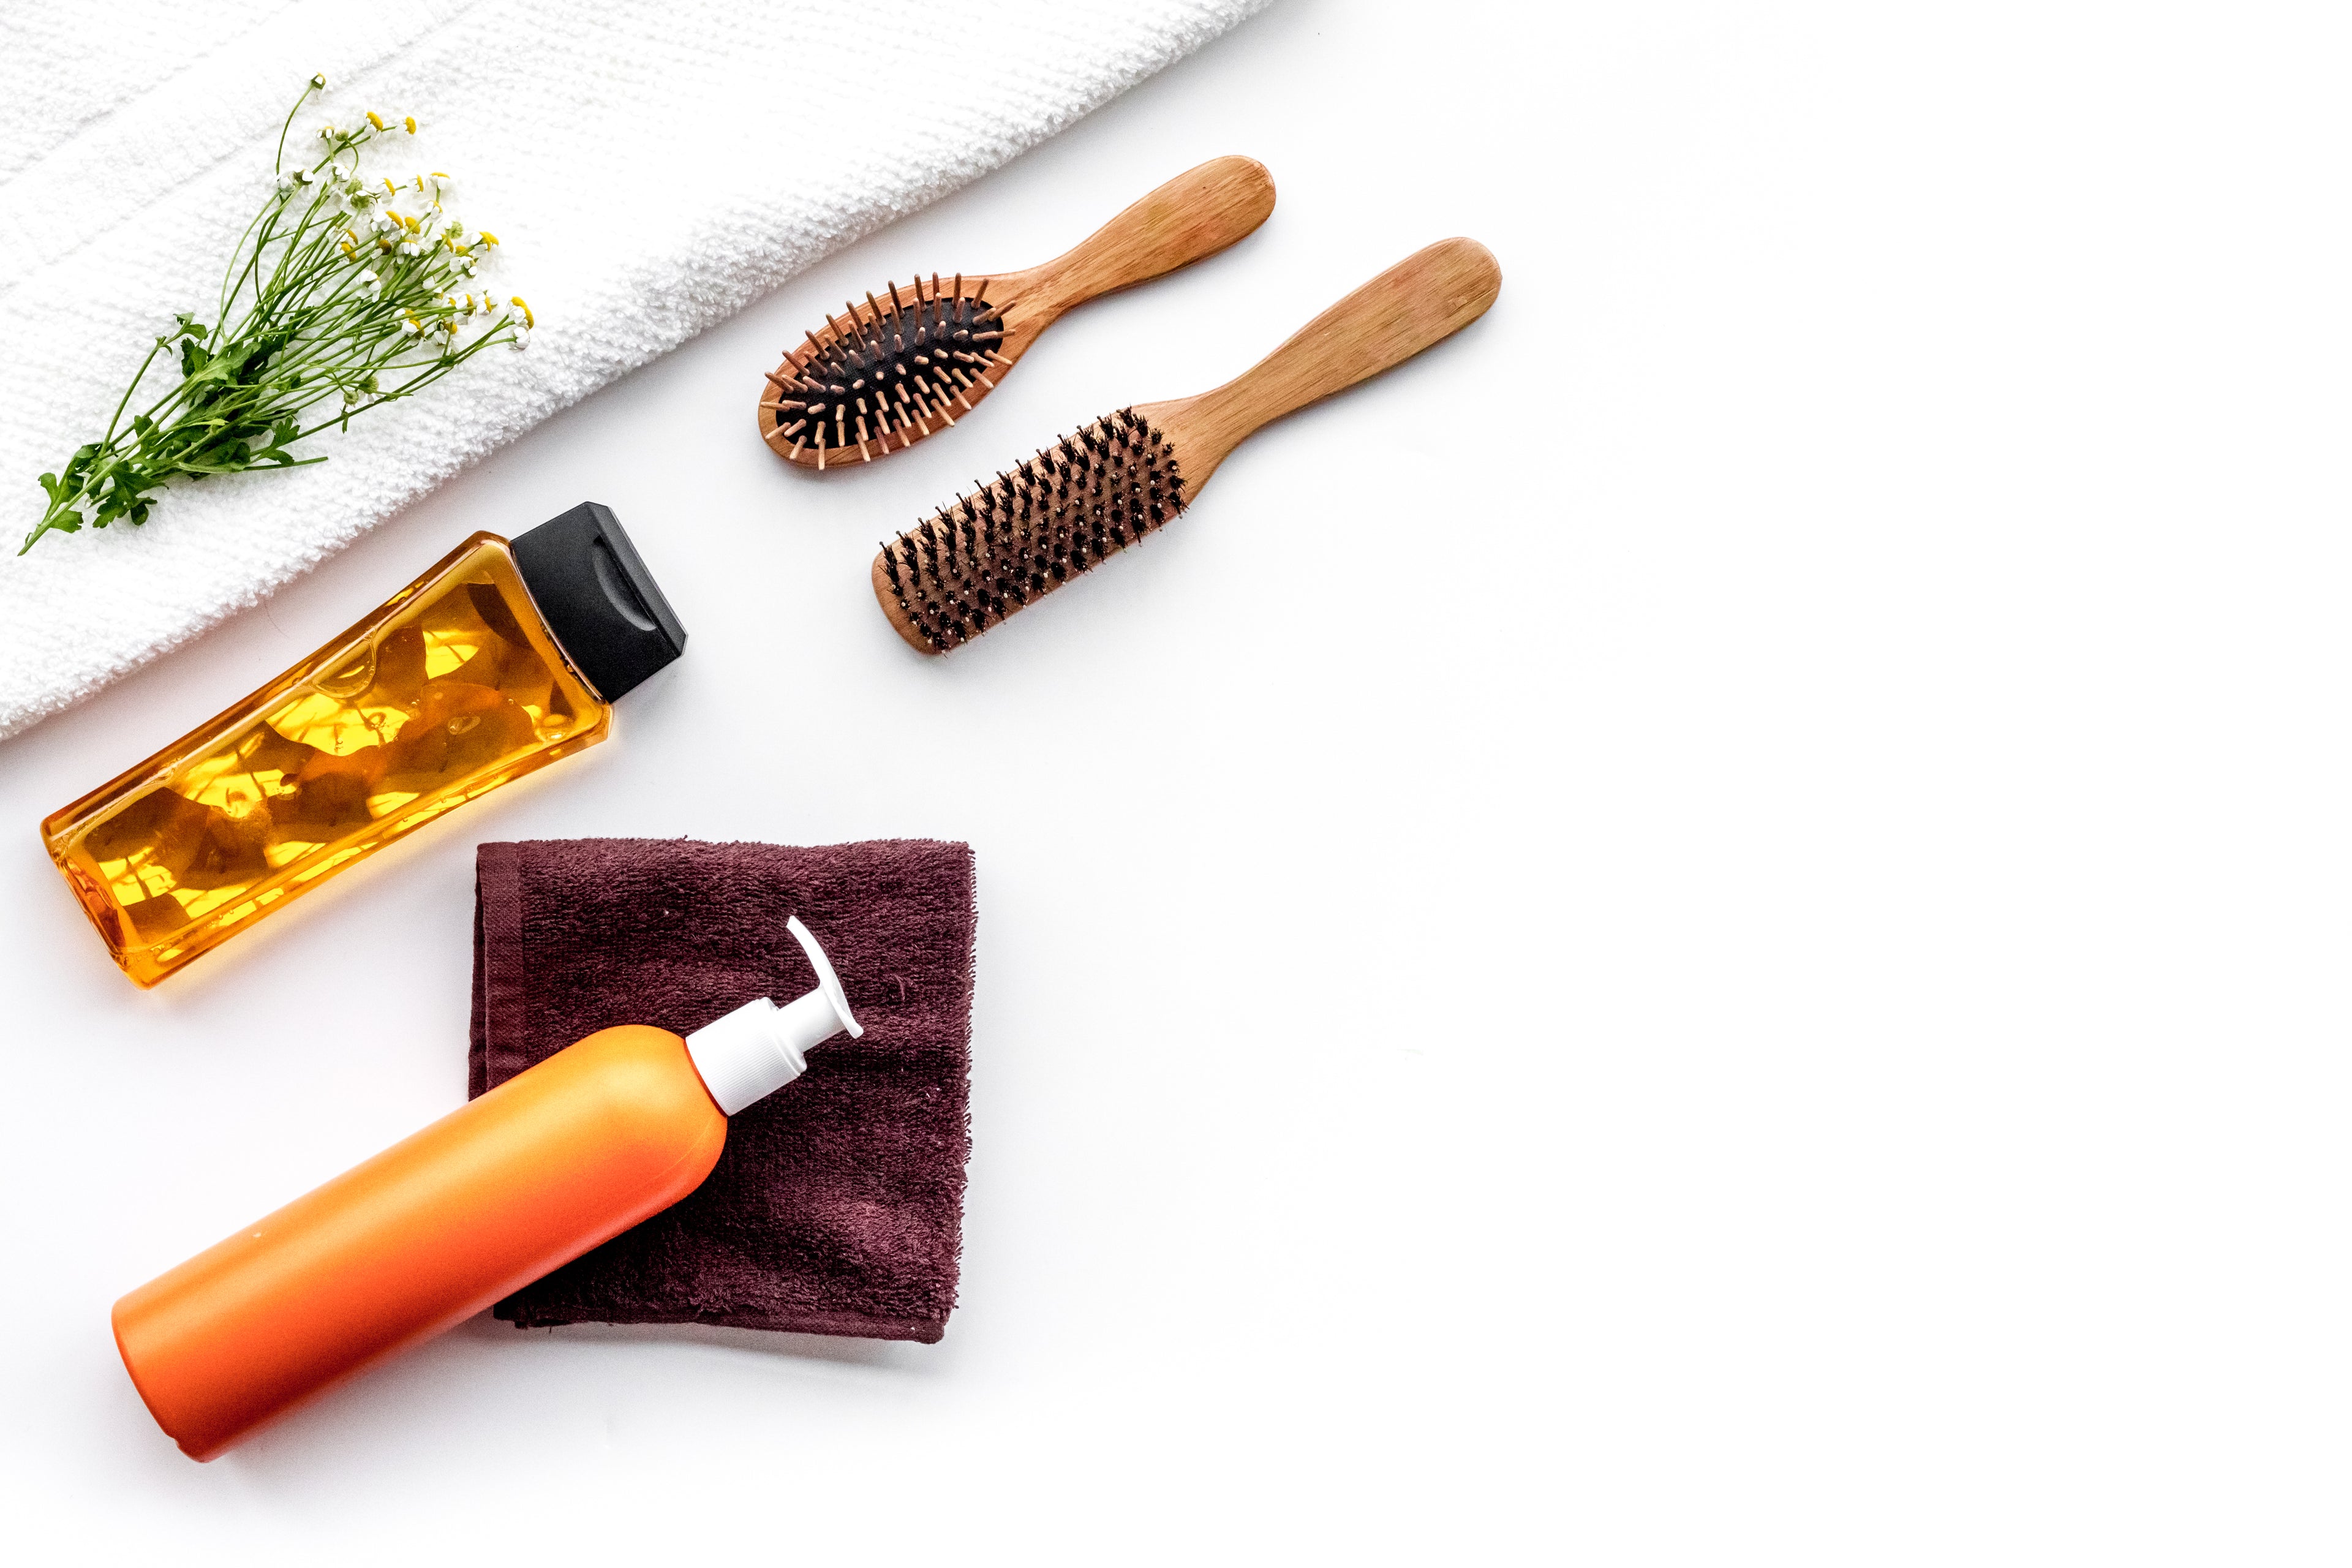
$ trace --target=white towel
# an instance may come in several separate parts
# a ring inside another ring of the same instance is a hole
[[[395,138],[383,164],[456,174],[458,216],[501,236],[499,283],[529,297],[541,326],[525,353],[492,348],[419,395],[310,440],[327,464],[169,486],[146,527],[48,536],[22,559],[0,554],[0,737],[20,731],[273,591],[428,489],[551,415],[727,317],[825,255],[1000,165],[1264,6],[1269,0],[825,0],[768,5],[751,0],[405,0],[394,6],[302,0],[119,0],[95,10],[75,0],[16,0],[0,12],[0,534],[11,552],[41,513],[36,478],[97,437],[150,342],[184,309],[209,321],[223,264],[266,190],[278,121],[314,70],[331,85],[296,117],[296,139],[373,110],[421,121],[415,143]],[[159,363],[140,399],[161,395],[177,376]]]

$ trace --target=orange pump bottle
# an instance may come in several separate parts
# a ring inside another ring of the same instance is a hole
[[[395,1145],[121,1298],[112,1310],[115,1339],[133,1383],[160,1426],[193,1458],[205,1461],[330,1386],[486,1309],[501,1298],[688,1195],[709,1174],[724,1145],[728,1116],[800,1075],[806,1048],[842,1031],[862,1034],[824,952],[795,917],[789,924],[817,972],[818,988],[782,1008],[763,997],[686,1037],[641,1025],[607,1028],[573,1044]]]

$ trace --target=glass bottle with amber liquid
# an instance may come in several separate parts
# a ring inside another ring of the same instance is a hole
[[[607,737],[612,702],[680,655],[687,634],[609,509],[589,502],[512,540],[478,532],[348,631],[229,710],[42,823],[43,841],[118,963],[141,986],[151,985],[335,873],[467,801]]]

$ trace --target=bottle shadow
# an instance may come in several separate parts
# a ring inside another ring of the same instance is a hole
[[[484,1313],[469,1320],[452,1332],[484,1343],[509,1344],[519,1340],[545,1342],[706,1345],[770,1356],[894,1369],[908,1367],[935,1348],[908,1342],[865,1339],[700,1323],[576,1323],[558,1327],[521,1329]]]
[[[536,1444],[601,1451],[609,1410],[642,1384],[644,1352],[617,1352],[605,1373],[581,1373],[581,1345],[646,1345],[707,1359],[713,1350],[751,1353],[773,1374],[754,1376],[752,1385],[772,1387],[807,1379],[936,1377],[950,1370],[932,1345],[700,1325],[583,1324],[523,1331],[484,1313],[339,1387],[254,1435],[215,1463],[262,1494],[294,1498],[373,1474],[488,1463],[510,1451],[520,1418]],[[673,1411],[690,1412],[719,1390],[744,1385],[739,1377],[689,1374],[678,1385]]]

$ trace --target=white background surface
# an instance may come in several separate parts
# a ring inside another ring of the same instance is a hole
[[[2347,832],[2345,27],[2319,6],[1419,5],[1289,0],[1070,132],[553,422],[229,627],[0,751],[0,972],[11,1083],[0,1104],[6,1257],[0,1531],[37,1561],[632,1561],[732,1551],[776,1561],[2315,1562],[2346,1551]],[[976,845],[982,899],[971,1173],[961,1306],[936,1348],[707,1331],[465,1328],[203,1468],[147,1422],[106,1334],[114,1296],[462,1100],[473,844],[593,833],[816,841],[931,834]],[[619,739],[452,817],[146,995],[120,979],[37,847],[36,820],[303,655],[477,526],[518,531],[587,497],[617,509],[693,631],[688,658],[625,702]],[[906,651],[864,587],[872,545],[969,481],[1104,409],[1211,385],[1390,261],[1454,232],[1488,242],[1507,274],[1499,306],[1449,346],[1245,445],[1170,533],[943,662]],[[1229,150],[1263,158],[1282,192],[1267,227],[1223,258],[1066,320],[966,426],[875,470],[819,480],[780,465],[751,435],[759,374],[805,322],[895,271],[1025,266],[1181,167]]]

